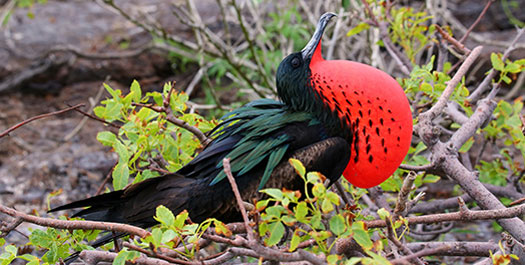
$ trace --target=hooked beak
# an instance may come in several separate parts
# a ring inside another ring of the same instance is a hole
[[[321,16],[317,25],[316,30],[313,35],[312,37],[305,47],[301,50],[303,60],[311,59],[318,45],[322,38],[325,29],[328,23],[336,14],[331,12],[327,12]]]

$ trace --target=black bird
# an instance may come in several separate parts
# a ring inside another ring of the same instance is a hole
[[[227,222],[242,220],[233,193],[223,171],[222,160],[226,157],[231,158],[232,171],[244,201],[261,196],[258,190],[269,187],[301,190],[304,184],[289,164],[289,157],[302,161],[307,171],[319,171],[333,183],[345,172],[345,176],[355,185],[366,187],[377,185],[391,175],[405,156],[410,142],[412,121],[407,99],[397,82],[386,74],[372,67],[347,61],[325,61],[321,56],[321,39],[326,26],[334,14],[326,13],[320,19],[313,37],[302,51],[287,56],[279,65],[276,80],[280,101],[266,99],[256,100],[226,115],[226,119],[211,132],[213,140],[205,149],[179,171],[132,185],[127,188],[75,202],[52,209],[52,211],[83,207],[90,207],[73,214],[89,220],[125,223],[148,228],[157,223],[153,218],[157,206],[164,205],[175,214],[187,209],[190,217],[196,223],[211,217]]]

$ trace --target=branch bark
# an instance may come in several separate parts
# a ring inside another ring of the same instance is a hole
[[[508,219],[510,220],[519,219],[514,217],[525,215],[525,205],[520,205],[514,207],[491,210],[487,210],[471,211],[473,210],[460,211],[452,213],[446,213],[407,217],[406,219],[409,225],[416,224],[432,223],[452,221],[462,221],[485,220],[490,220],[494,219],[504,221],[499,219]],[[368,228],[378,228],[387,226],[385,220],[373,220],[369,221],[364,221]]]
[[[122,232],[138,236],[143,238],[151,234],[149,232],[143,229],[135,226],[117,223],[107,222],[85,221],[60,220],[49,218],[40,217],[29,215],[11,208],[5,206],[0,204],[0,211],[8,215],[16,218],[20,218],[25,221],[42,226],[46,227],[50,227],[62,229],[72,229],[95,230],[105,230],[109,231]]]

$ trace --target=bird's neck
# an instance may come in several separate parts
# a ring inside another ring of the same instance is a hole
[[[331,100],[334,100],[329,96],[330,92],[326,87],[323,91],[314,88],[318,85],[310,72],[309,71],[306,84],[304,84],[302,89],[294,89],[295,93],[288,93],[284,95],[281,95],[281,98],[286,105],[293,111],[302,111],[310,113],[319,120],[320,123],[323,124],[330,136],[339,136],[345,138],[350,143],[352,143],[353,137],[352,123],[344,117],[340,117],[330,106]]]

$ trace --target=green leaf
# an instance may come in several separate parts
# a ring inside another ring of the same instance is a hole
[[[385,220],[386,220],[386,218],[390,217],[390,213],[384,208],[382,208],[377,211],[377,212],[380,218],[380,219]]]
[[[140,102],[140,101],[142,97],[141,93],[141,89],[140,85],[137,80],[133,80],[133,81],[130,88],[130,93],[134,94],[132,98],[133,102]]]
[[[163,234],[162,229],[157,227],[157,228],[152,229],[151,236],[152,234],[152,243],[156,246],[160,246],[162,241],[162,236]]]
[[[498,106],[504,115],[507,117],[511,116],[513,112],[513,108],[512,108],[511,104],[503,100],[502,99],[499,103],[499,106]]]
[[[261,192],[265,193],[272,197],[278,201],[282,201],[284,198],[282,191],[278,189],[272,188],[267,189],[261,190]]]
[[[179,229],[183,228],[185,223],[188,218],[189,215],[187,211],[185,210],[184,210],[176,216],[174,223],[174,227],[179,228]]]
[[[474,142],[474,141],[473,137],[472,137],[468,139],[459,150],[459,152],[464,153],[468,152],[472,146]]]
[[[37,258],[35,259],[34,259],[30,261],[27,263],[25,264],[28,265],[38,265],[40,264],[40,260]]]
[[[369,235],[365,229],[364,224],[362,221],[357,221],[352,224],[352,227],[353,237],[356,241],[361,247],[366,250],[370,250],[373,246],[373,242],[371,240]]]
[[[326,188],[322,183],[318,182],[319,183],[316,183],[312,189],[312,192],[314,196],[319,198],[324,197],[325,191],[326,193]],[[308,175],[310,175],[309,173]]]
[[[290,226],[294,225],[297,220],[293,217],[288,215],[284,215],[283,217],[282,215],[281,221],[288,226]]]
[[[175,220],[175,218],[172,212],[166,207],[163,205],[161,205],[156,208],[156,214],[154,218],[159,222],[167,226],[171,226],[174,224]]]
[[[280,242],[281,239],[284,235],[285,228],[283,224],[279,221],[274,223],[269,224],[269,230],[270,235],[265,242],[267,246],[273,246]]]
[[[327,191],[326,197],[329,201],[336,205],[340,205],[340,199],[338,195],[336,193],[329,191],[328,193]]]
[[[196,233],[199,227],[199,224],[194,223],[192,224],[188,224],[183,226],[182,231],[183,229],[183,235],[192,235]],[[209,226],[208,224],[203,226]]]
[[[337,214],[332,217],[329,222],[330,229],[335,235],[339,236],[345,232],[346,228],[345,221],[344,217],[339,214]]]
[[[114,143],[113,147],[118,155],[119,157],[119,163],[122,162],[127,163],[129,160],[130,156],[128,150],[125,145],[124,145],[119,141],[115,140]]]
[[[111,132],[107,131],[102,131],[97,134],[96,139],[105,146],[113,146],[113,145],[116,140],[116,135]]]
[[[371,257],[373,258],[374,262],[373,264],[382,265],[391,265],[391,264],[387,259],[380,255],[368,250],[364,251]]]
[[[425,82],[421,84],[419,88],[420,90],[421,91],[429,94],[433,92],[433,87],[428,83]]]
[[[424,150],[428,149],[427,148],[427,147],[423,142],[419,142],[416,146],[415,151],[414,149],[414,154],[418,154]]]
[[[112,173],[113,181],[113,186],[115,190],[119,190],[124,188],[128,183],[129,179],[129,169],[127,163],[127,162],[120,161],[114,168]]]
[[[165,244],[170,241],[174,239],[177,235],[178,234],[174,231],[169,229],[165,231],[164,232],[162,235],[161,243]]]
[[[106,107],[100,106],[96,106],[93,110],[93,111],[96,116],[100,118],[104,118],[105,108]]]
[[[138,257],[139,257],[139,253],[135,251],[121,250],[118,255],[114,259],[112,264],[115,265],[123,265],[128,261],[132,260]]]
[[[347,32],[347,37],[360,33],[362,31],[370,28],[370,26],[369,24],[365,22],[362,22],[358,24],[358,25]]]
[[[216,220],[214,220],[215,230],[216,233],[220,235],[224,235],[224,236],[228,237],[232,236],[232,232],[223,222]]]
[[[7,265],[12,263],[12,262],[16,257],[16,247],[13,246],[13,245],[9,245],[4,248],[5,252],[1,254],[0,255],[0,265]],[[13,247],[15,251],[13,254]]]
[[[327,256],[327,263],[330,264],[338,264],[338,263],[341,259],[341,257],[340,256],[336,254],[332,254],[332,255]]]
[[[271,217],[281,218],[280,217],[285,208],[279,205],[275,205],[275,206],[268,207],[266,210],[267,215]]]
[[[265,209],[269,202],[269,200],[261,200],[256,203],[256,207],[257,211],[261,211]]]
[[[368,258],[355,257],[353,257],[351,258],[343,264],[348,265],[355,265],[361,263],[366,259]]]
[[[291,252],[295,251],[295,250],[301,241],[301,238],[298,233],[300,232],[296,229],[293,234],[290,242],[290,246],[288,251]]]
[[[511,62],[506,65],[504,69],[506,72],[515,73],[519,73],[521,70],[521,66],[518,64],[514,62]]]
[[[321,182],[321,174],[318,172],[308,172],[306,175],[306,181],[309,183],[315,184],[316,183],[320,184],[324,186]]]
[[[300,175],[304,180],[304,176],[306,172],[304,165],[298,160],[296,159],[291,158],[290,157],[289,162],[296,171],[298,175]]]
[[[504,69],[504,63],[499,55],[495,53],[491,53],[491,61],[493,68],[499,71],[503,71]]]
[[[49,234],[53,233],[53,229],[49,227],[47,231],[39,230],[34,230],[29,237],[30,241],[34,245],[43,248],[49,248],[53,243],[55,239]]]
[[[30,262],[34,262],[35,261],[39,262],[39,259],[36,257],[32,255],[28,254],[24,254],[24,255],[19,256],[16,258],[20,258]],[[35,263],[38,264],[40,263]]]
[[[503,75],[502,77],[501,75],[501,79],[507,84],[509,84],[513,81],[506,75]]]
[[[104,83],[103,84],[103,85],[105,88],[114,99],[118,100],[120,98],[120,94],[121,94],[120,90],[115,90],[111,88],[108,84]]]
[[[321,208],[323,213],[329,213],[334,210],[334,206],[333,206],[332,202],[331,202],[327,199],[323,199],[322,201]]]
[[[322,216],[320,212],[315,212],[312,217],[310,221],[310,225],[311,224],[313,228],[318,229],[324,229],[324,226],[321,221],[322,220]]]
[[[107,103],[103,113],[101,116],[101,118],[105,119],[110,122],[116,120],[120,117],[120,112],[123,106],[123,104],[119,102],[113,101],[109,101],[105,102]]]
[[[8,245],[5,247],[5,251],[13,255],[16,255],[17,253],[17,248],[13,245]]]
[[[305,222],[305,218],[308,213],[308,208],[306,202],[302,201],[303,202],[298,203],[294,209],[296,219],[301,222]]]

